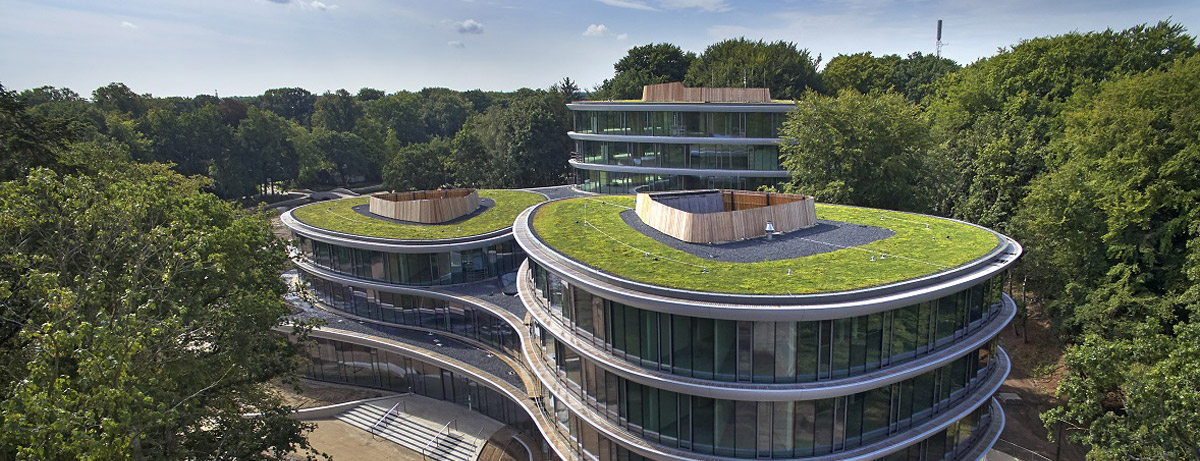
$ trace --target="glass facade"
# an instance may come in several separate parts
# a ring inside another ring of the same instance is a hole
[[[875,314],[840,319],[804,322],[776,322],[721,320],[662,313],[636,308],[605,299],[568,284],[531,261],[529,274],[539,306],[576,335],[577,340],[588,341],[616,358],[641,367],[699,379],[732,382],[774,383],[811,382],[855,376],[906,362],[938,351],[980,329],[1000,312],[1003,276],[997,276],[985,282],[941,298]]]
[[[617,142],[576,140],[575,158],[580,162],[594,164],[670,168],[716,169],[731,170],[756,170],[771,171],[780,170],[778,145],[733,145],[721,144],[715,138],[712,144],[674,144]]]
[[[435,253],[395,253],[353,248],[331,244],[298,235],[302,257],[312,263],[328,270],[355,277],[389,283],[421,286],[466,283],[494,277],[516,270],[525,257],[523,250],[512,240],[484,247],[459,251]]]
[[[323,338],[311,338],[303,352],[308,360],[303,372],[306,377],[316,380],[377,388],[398,392],[409,392],[466,406],[498,421],[516,426],[520,430],[538,433],[530,416],[517,404],[498,392],[467,377],[408,356],[342,341]]]
[[[940,431],[927,439],[882,458],[889,461],[937,461],[945,459],[957,459],[973,447],[981,433],[985,432],[993,417],[990,406],[984,405],[953,424],[944,431]],[[572,443],[574,449],[586,459],[597,460],[643,461],[648,459],[630,451],[599,432],[569,409],[565,403],[551,394],[546,394],[545,398],[548,403],[546,411],[557,418],[559,432]],[[772,458],[773,452],[760,452],[758,458]]]
[[[310,292],[324,305],[361,317],[401,326],[413,326],[442,331],[475,340],[506,352],[513,357],[520,357],[520,340],[516,331],[505,321],[476,306],[427,297],[402,294],[347,285],[313,276],[301,271],[301,275],[308,284]]]
[[[544,359],[554,366],[561,381],[595,411],[639,438],[671,447],[703,453],[742,458],[792,458],[827,454],[850,449],[879,440],[908,429],[952,409],[984,382],[993,369],[993,346],[989,345],[965,355],[942,367],[909,379],[860,393],[826,399],[780,402],[765,402],[717,399],[690,395],[659,389],[628,380],[592,363],[552,336],[540,331]]]
[[[718,188],[723,189],[756,190],[762,186],[775,186],[787,178],[743,176],[714,176],[660,175],[601,171],[575,168],[575,186],[584,191],[605,194],[628,194],[634,191],[657,191]]]
[[[576,133],[619,135],[756,138],[777,138],[783,121],[786,117],[786,112],[708,112],[686,111],[585,111],[579,110],[574,112]]]

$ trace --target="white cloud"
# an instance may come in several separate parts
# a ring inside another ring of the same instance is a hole
[[[467,34],[483,34],[484,25],[472,19],[466,19],[466,20],[453,24],[458,33]]]
[[[616,36],[617,40],[625,40],[628,38],[628,34],[626,33],[621,33]]]
[[[318,1],[312,1],[310,4],[311,7],[322,11],[334,10],[338,8],[338,5],[328,5],[322,2]]]
[[[608,32],[608,28],[603,24],[590,24],[582,34],[584,36],[605,36]]]
[[[464,48],[466,47],[465,43],[464,43],[460,41],[450,41],[446,43],[449,47],[456,48]]]
[[[135,24],[127,21],[122,21],[120,24],[122,28],[129,29],[137,29],[140,27]]]
[[[630,0],[596,0],[607,5],[622,8],[652,11],[657,11],[657,9],[642,2]]]

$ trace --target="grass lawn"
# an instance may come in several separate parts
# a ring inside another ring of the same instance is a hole
[[[721,262],[704,259],[664,245],[626,225],[618,213],[634,206],[634,196],[602,196],[570,199],[549,203],[538,210],[533,220],[533,229],[545,242],[564,254],[593,268],[628,279],[661,286],[711,292],[778,294],[841,291],[885,284],[931,274],[969,262],[986,254],[1000,244],[995,234],[979,228],[939,218],[890,211],[823,204],[816,204],[818,218],[887,228],[896,232],[893,236],[863,245],[816,255],[785,260],[750,263]]]
[[[488,233],[512,226],[517,215],[527,208],[545,200],[542,195],[525,191],[480,189],[477,194],[482,198],[490,198],[496,202],[495,206],[467,220],[446,224],[424,225],[404,225],[364,216],[354,211],[352,207],[368,203],[368,197],[349,198],[306,205],[295,209],[292,216],[306,224],[328,230],[350,234],[374,237],[411,240],[431,240],[464,237]]]

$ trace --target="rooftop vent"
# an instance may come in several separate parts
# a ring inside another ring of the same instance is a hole
[[[768,227],[774,232],[787,232],[816,225],[815,203],[812,196],[750,191],[718,190],[645,193],[638,193],[635,211],[644,223],[674,238],[693,243],[726,242],[768,235]]]
[[[471,213],[480,207],[480,201],[476,189],[446,189],[442,190],[429,190],[373,194],[369,199],[369,211],[377,215],[404,221],[431,224],[447,222]]]

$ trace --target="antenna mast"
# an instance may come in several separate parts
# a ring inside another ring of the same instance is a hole
[[[942,40],[942,31],[943,21],[939,18],[937,22],[936,41],[936,55],[939,59],[941,56],[941,51],[944,44]]]

